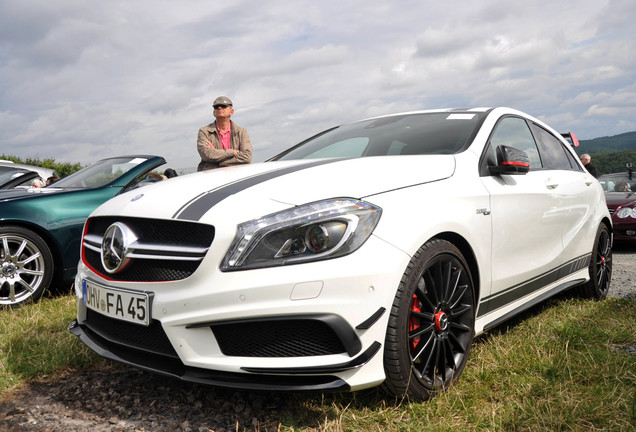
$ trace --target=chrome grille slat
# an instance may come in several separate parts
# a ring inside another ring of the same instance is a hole
[[[99,274],[110,279],[122,281],[169,281],[185,279],[196,270],[211,246],[214,236],[214,227],[194,222],[184,221],[137,218],[95,217],[88,220],[82,244],[84,248],[82,258],[86,264]],[[131,260],[121,271],[114,273],[107,273],[103,267],[101,256],[101,244],[104,233],[115,222],[125,223],[135,234],[138,239],[128,245],[126,257]]]

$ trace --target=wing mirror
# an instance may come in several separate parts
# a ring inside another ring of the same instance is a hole
[[[501,145],[496,148],[497,166],[488,166],[488,169],[491,174],[499,175],[503,174],[516,175],[522,175],[527,173],[530,167],[529,160],[527,153],[512,147]]]

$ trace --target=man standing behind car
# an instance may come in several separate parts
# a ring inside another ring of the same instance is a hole
[[[588,154],[585,154],[581,155],[580,159],[584,166],[587,170],[593,177],[597,178],[599,177],[599,173],[596,167],[590,163],[591,161],[591,156]]]
[[[233,104],[231,100],[223,95],[215,99],[213,103],[213,114],[216,120],[212,123],[199,129],[197,143],[197,149],[201,159],[196,171],[201,171],[241,164],[250,163],[252,156],[252,146],[247,130],[235,124],[230,118],[234,113]]]

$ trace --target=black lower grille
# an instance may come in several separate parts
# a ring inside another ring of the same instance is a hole
[[[321,321],[308,319],[244,322],[212,325],[211,328],[223,354],[229,356],[252,357],[295,357],[339,354],[346,351],[341,341],[330,326]]]
[[[94,270],[104,277],[116,280],[126,281],[143,282],[173,281],[185,279],[195,272],[199,265],[200,261],[178,261],[166,259],[164,260],[137,260],[117,274],[105,274],[101,261],[101,255],[97,252],[86,249],[84,253],[85,262],[89,264]]]
[[[87,309],[87,316],[84,325],[97,334],[110,342],[132,348],[138,350],[150,352],[166,356],[178,358],[177,354],[165,333],[159,321],[153,320],[148,327],[130,323],[105,316],[90,309]]]

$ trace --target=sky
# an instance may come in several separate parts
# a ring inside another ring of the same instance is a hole
[[[253,162],[261,162],[312,135],[332,126],[374,116],[422,109],[509,106],[531,114],[561,132],[572,131],[582,140],[636,131],[636,0],[484,0],[480,1],[272,0],[265,1],[59,0],[0,0],[0,154],[73,163],[89,164],[106,157],[133,154],[153,154],[165,157],[170,168],[183,169],[195,167],[200,159],[196,150],[197,129],[212,122],[212,101],[220,95],[233,99],[235,111],[232,120],[248,130],[254,150]]]

